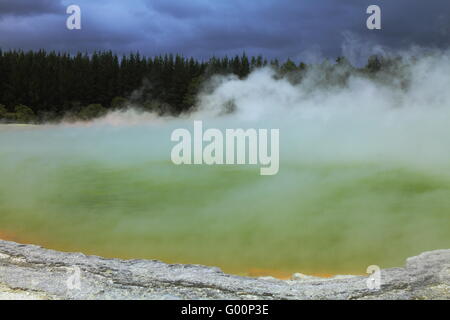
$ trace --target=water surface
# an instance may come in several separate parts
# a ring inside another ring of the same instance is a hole
[[[417,161],[406,161],[395,152],[391,152],[387,141],[379,149],[374,144],[361,156],[362,146],[355,142],[339,148],[313,146],[314,139],[328,145],[325,138],[314,138],[303,129],[284,129],[283,134],[280,170],[276,176],[259,176],[259,166],[174,166],[170,160],[170,131],[180,123],[130,126],[89,125],[73,126],[64,125],[27,127],[3,126],[0,130],[0,233],[13,235],[15,240],[29,242],[60,250],[77,251],[110,257],[159,259],[170,263],[192,263],[218,266],[228,272],[253,275],[259,272],[273,274],[298,272],[319,274],[364,273],[367,265],[376,264],[384,268],[403,265],[405,258],[424,251],[448,247],[450,243],[450,171],[438,158],[432,166],[424,154],[417,154]],[[305,153],[295,153],[290,143],[294,139]]]

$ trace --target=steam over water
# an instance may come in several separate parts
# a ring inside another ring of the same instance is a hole
[[[256,70],[244,81],[228,76],[211,81],[200,98],[197,112],[180,118],[163,118],[131,110],[113,113],[91,123],[47,125],[28,127],[0,126],[0,231],[13,235],[18,240],[44,245],[51,248],[124,258],[151,258],[171,262],[216,265],[229,272],[244,273],[257,269],[311,273],[364,273],[369,264],[389,267],[402,265],[405,258],[423,251],[450,247],[450,57],[447,53],[431,53],[414,59],[406,58],[388,73],[381,73],[373,79],[361,74],[352,76],[345,82],[333,82],[333,75],[345,75],[346,66],[317,66],[311,69],[299,84],[276,78],[270,69]],[[221,166],[175,166],[170,160],[172,130],[176,128],[192,128],[193,120],[203,120],[204,128],[280,128],[280,170],[276,176],[260,176],[258,166],[239,165]],[[233,102],[235,113],[223,112]]]

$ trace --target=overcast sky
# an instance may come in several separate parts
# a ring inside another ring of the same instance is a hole
[[[357,55],[352,48],[358,47],[364,51],[376,50],[377,46],[401,49],[414,45],[429,47],[445,47],[450,39],[450,1],[444,0],[150,0],[0,0],[0,47],[4,49],[52,49],[74,52],[78,50],[91,52],[95,50],[110,49],[118,53],[138,51],[146,55],[152,55],[169,52],[204,58],[214,55],[234,54],[238,53],[257,54],[273,57],[311,60],[318,57],[335,57],[343,53]],[[71,4],[78,4],[82,11],[82,30],[66,30],[66,7]],[[382,30],[367,30],[366,25],[366,9],[371,4],[379,4],[382,10]]]

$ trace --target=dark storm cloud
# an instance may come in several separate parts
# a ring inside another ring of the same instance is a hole
[[[40,1],[34,0],[20,0],[8,1],[0,0],[0,47],[30,49],[43,48],[74,51],[79,50],[111,49],[120,53],[135,51],[150,55],[168,52],[174,52],[206,58],[212,55],[237,54],[245,51],[249,54],[262,54],[272,57],[291,57],[300,59],[312,54],[333,57],[350,50],[349,43],[366,46],[366,51],[370,51],[370,45],[376,44],[394,49],[401,49],[413,45],[432,47],[446,47],[450,36],[450,1],[396,0],[391,1],[375,0],[260,0],[256,1],[230,0],[173,0],[137,0],[131,1],[109,0]],[[65,27],[65,6],[73,3],[80,5],[82,12],[82,31],[68,31]],[[379,4],[382,9],[382,31],[371,31],[366,28],[366,9],[371,4]]]
[[[0,0],[0,17],[7,15],[22,16],[35,15],[51,13],[64,12],[63,8],[59,2],[54,0]]]

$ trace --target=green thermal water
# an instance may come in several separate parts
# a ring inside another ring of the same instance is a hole
[[[365,273],[366,266],[374,264],[384,267],[401,266],[406,257],[428,250],[448,247],[450,243],[450,175],[441,171],[405,165],[395,161],[337,160],[321,161],[281,158],[280,171],[276,176],[265,177],[259,176],[259,167],[239,166],[175,166],[170,161],[170,128],[105,128],[52,126],[40,128],[3,127],[0,131],[0,230],[47,247],[112,257],[160,259],[167,262],[215,265],[229,272],[245,274],[252,269],[313,273]]]

